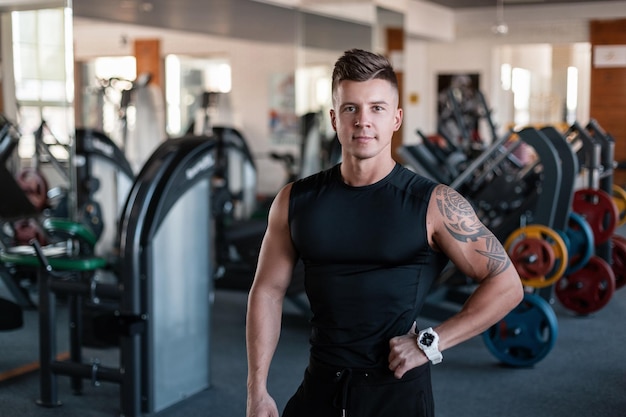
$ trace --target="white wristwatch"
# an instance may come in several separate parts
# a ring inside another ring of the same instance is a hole
[[[419,348],[423,351],[432,364],[437,364],[441,362],[443,358],[443,354],[439,351],[438,346],[439,336],[432,328],[428,328],[419,332],[417,338],[417,344]]]

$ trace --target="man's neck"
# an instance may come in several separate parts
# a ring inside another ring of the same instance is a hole
[[[355,159],[343,161],[340,169],[343,181],[348,185],[355,187],[365,186],[373,184],[383,179],[392,171],[396,164],[395,160],[389,158],[382,161],[371,158],[373,159],[361,160],[355,160]]]

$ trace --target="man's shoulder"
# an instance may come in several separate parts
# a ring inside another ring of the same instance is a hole
[[[396,186],[401,187],[412,193],[420,195],[428,195],[440,184],[409,169],[403,166],[399,165],[395,171],[395,175],[393,176],[392,181]]]

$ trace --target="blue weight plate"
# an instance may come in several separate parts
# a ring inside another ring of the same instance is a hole
[[[564,275],[569,275],[579,270],[585,266],[593,255],[595,251],[595,242],[592,228],[582,215],[571,211],[569,217],[568,228],[565,232],[568,238],[567,244],[569,263]]]
[[[528,367],[537,363],[547,356],[555,344],[558,332],[557,318],[551,306],[542,298],[535,294],[525,294],[524,298],[521,303],[499,322],[483,333],[483,340],[490,352],[499,360],[505,364],[516,367]]]

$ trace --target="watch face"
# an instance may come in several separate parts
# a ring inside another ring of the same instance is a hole
[[[433,335],[429,333],[424,333],[421,338],[420,342],[423,346],[430,347],[432,344],[434,340],[434,335]]]

